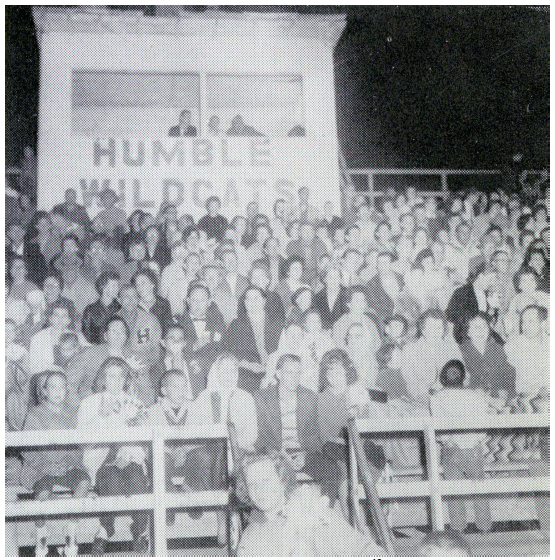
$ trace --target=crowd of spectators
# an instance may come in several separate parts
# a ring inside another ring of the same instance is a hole
[[[6,430],[78,428],[109,430],[113,425],[235,423],[240,449],[246,452],[285,452],[294,471],[303,471],[320,485],[330,504],[348,516],[346,450],[339,438],[349,416],[370,417],[405,415],[465,415],[471,410],[489,413],[544,411],[549,398],[549,187],[532,207],[501,190],[453,192],[444,200],[422,195],[410,186],[405,192],[390,191],[372,208],[362,195],[346,190],[343,216],[336,215],[330,202],[319,212],[304,187],[294,205],[278,198],[270,216],[260,212],[257,201],[249,202],[245,213],[227,221],[217,196],[206,200],[206,214],[197,222],[168,203],[155,214],[136,209],[128,217],[110,188],[100,192],[102,211],[90,217],[71,188],[65,192],[65,202],[48,211],[36,210],[24,194],[6,224]],[[26,451],[9,457],[8,484],[25,484],[38,500],[50,496],[55,483],[65,485],[78,497],[93,487],[99,495],[142,493],[149,486],[151,458],[145,446],[115,444],[98,448]],[[516,439],[508,454],[478,433],[442,438],[442,461],[445,478],[484,477],[484,463],[504,458],[531,461],[547,474],[548,441],[539,433]],[[172,448],[166,455],[168,490],[212,489],[224,484],[222,451],[210,445]],[[421,465],[420,447],[412,437],[364,443],[371,469],[378,478],[388,461],[394,468]],[[136,552],[147,550],[147,513],[136,512],[131,525]],[[114,516],[103,515],[93,552],[100,555],[114,532]],[[467,526],[463,506],[450,502],[451,527],[461,531]],[[488,505],[483,500],[476,504],[478,527],[486,532],[492,526]],[[37,521],[37,554],[45,552],[44,522]],[[185,478],[180,489],[171,485],[176,474]],[[219,518],[218,539],[225,541],[223,522]]]

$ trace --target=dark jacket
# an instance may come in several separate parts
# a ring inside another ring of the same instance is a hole
[[[472,284],[466,284],[454,290],[446,310],[446,318],[454,324],[453,335],[456,341],[460,344],[464,340],[466,324],[468,320],[477,315],[479,311],[479,307],[475,292]]]
[[[171,262],[171,252],[164,241],[160,240],[156,246],[153,254],[148,254],[148,245],[147,250],[146,261],[153,261],[157,263],[159,268],[160,272]]]
[[[224,336],[223,343],[224,350],[229,352],[236,356],[237,360],[245,360],[255,363],[261,363],[261,358],[257,349],[254,333],[250,322],[245,312],[236,319],[231,322]],[[267,313],[264,327],[265,349],[268,355],[276,351],[278,346],[279,339],[285,323],[285,319],[271,318]],[[238,387],[246,390],[252,393],[258,389],[260,385],[260,381],[263,374],[259,374],[243,368],[239,368],[239,376]]]
[[[486,343],[485,351],[483,355],[476,349],[470,339],[464,340],[460,346],[461,351],[468,378],[470,389],[482,388],[495,394],[500,390],[506,390],[511,398],[515,395],[515,382],[516,372],[514,367],[508,363],[507,357],[502,345],[497,342],[491,334]]]
[[[171,325],[175,324],[172,315],[170,304],[168,300],[156,294],[156,299],[154,304],[149,312],[153,314],[158,320],[162,329],[162,335],[165,336],[167,330]]]
[[[210,342],[217,342],[221,340],[225,331],[225,323],[222,314],[215,303],[211,302],[206,311],[206,321],[205,330],[210,333]],[[176,316],[176,322],[183,327],[185,334],[185,339],[194,343],[198,338],[194,325],[188,310],[186,309],[183,315]]]
[[[347,288],[343,286],[341,286],[336,300],[333,307],[330,311],[327,295],[327,288],[324,288],[313,296],[312,306],[319,310],[322,322],[323,329],[331,329],[336,320],[349,311],[347,303],[349,292]]]
[[[186,131],[185,130],[185,134],[181,134],[180,127],[179,125],[176,125],[169,128],[168,135],[170,137],[176,137],[187,136],[191,137],[193,136],[197,136],[197,130],[195,126],[189,125]]]
[[[99,299],[96,302],[87,306],[83,312],[82,325],[82,332],[88,342],[92,344],[102,344],[104,341],[104,336],[108,321],[120,311],[121,305],[114,299],[106,308]]]
[[[273,385],[255,392],[254,397],[257,412],[258,436],[255,446],[257,451],[282,450],[282,426],[279,402],[278,389],[277,385]],[[302,449],[310,453],[322,451],[322,445],[317,428],[317,397],[315,393],[299,385],[297,389],[297,433]]]
[[[225,217],[218,215],[213,217],[209,215],[204,215],[199,221],[197,225],[198,229],[206,232],[208,238],[215,238],[219,243],[223,238],[226,230],[228,226],[228,221]]]
[[[275,291],[265,291],[266,298],[265,311],[267,316],[271,321],[275,321],[279,324],[285,324],[286,315],[282,299]],[[246,316],[245,297],[246,288],[238,301],[238,317]]]
[[[366,286],[366,292],[368,304],[371,309],[374,309],[377,315],[382,322],[391,317],[394,312],[395,303],[383,287],[379,274],[377,274],[373,277],[372,277]],[[402,276],[396,273],[395,272],[400,289],[402,289],[404,284]]]

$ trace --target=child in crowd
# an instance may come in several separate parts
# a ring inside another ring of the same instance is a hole
[[[461,360],[451,360],[445,364],[440,374],[439,380],[443,388],[430,396],[430,407],[432,415],[440,417],[453,416],[467,417],[469,413],[478,417],[489,413],[488,400],[484,391],[480,389],[475,390],[463,387],[465,376],[465,369]],[[440,434],[439,439],[441,446],[441,463],[443,467],[445,479],[484,479],[484,444],[487,432],[465,431],[463,432],[451,432]],[[462,532],[466,527],[465,497],[448,498],[448,505],[451,529]],[[489,503],[487,497],[474,497],[475,521],[479,531],[488,532],[491,528],[491,517]]]
[[[143,403],[129,393],[131,369],[122,358],[110,357],[101,366],[98,377],[101,391],[84,398],[79,407],[78,414],[78,429],[95,430],[101,433],[108,433],[119,428],[141,424],[147,419]],[[116,443],[87,447],[84,453],[84,462],[89,472],[96,481],[97,495],[104,496],[140,494],[147,492],[149,481],[146,474],[146,450],[142,444],[129,445]],[[141,511],[131,512],[132,522],[131,529],[134,551],[140,553],[148,551],[149,545],[146,534],[148,523],[148,513]],[[115,515],[103,513],[100,518],[100,528],[95,537],[92,550],[93,556],[103,556],[108,539],[115,533]]]
[[[90,487],[90,478],[83,465],[83,453],[77,446],[63,447],[51,449],[30,450],[24,452],[24,461],[21,477],[22,482],[33,491],[35,499],[46,500],[50,498],[55,485],[68,487],[75,498],[81,498],[86,496]],[[43,403],[30,410],[24,425],[24,430],[41,430],[74,429],[76,424],[76,418],[66,406],[67,384],[65,375],[61,372],[50,371],[45,372],[44,381],[40,387],[43,397]],[[47,531],[44,519],[38,519],[36,532],[37,542],[35,556],[47,557]],[[68,520],[65,556],[77,556],[77,545],[75,540],[76,524],[75,520]]]

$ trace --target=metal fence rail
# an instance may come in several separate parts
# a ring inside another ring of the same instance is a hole
[[[522,478],[505,478],[474,480],[445,480],[441,478],[438,449],[436,438],[438,432],[454,431],[502,429],[549,428],[549,414],[517,414],[472,416],[470,413],[468,417],[417,417],[366,419],[356,420],[356,427],[359,434],[385,434],[395,432],[422,432],[424,436],[425,451],[428,480],[424,481],[389,483],[378,483],[377,488],[380,499],[430,497],[432,524],[433,530],[443,530],[445,524],[442,503],[443,496],[493,494],[500,495],[504,494],[540,492],[550,492],[549,476]],[[350,477],[355,477],[357,471],[356,460],[353,445],[349,445],[349,461],[353,466]],[[352,478],[350,486],[355,494],[355,499],[361,499],[361,492],[356,478]]]
[[[45,516],[58,516],[66,514],[90,514],[106,512],[120,512],[138,510],[153,510],[154,552],[156,556],[167,556],[166,515],[166,508],[190,508],[194,507],[219,508],[229,506],[229,492],[225,490],[204,491],[184,493],[166,493],[164,445],[167,440],[191,441],[196,443],[214,440],[221,440],[227,444],[228,434],[226,425],[173,427],[159,426],[145,426],[112,430],[108,433],[103,434],[91,431],[67,430],[9,432],[5,434],[5,448],[21,448],[98,443],[147,442],[152,443],[153,479],[153,493],[128,496],[124,499],[120,496],[74,498],[39,501],[6,502],[5,507],[5,520],[15,520],[19,518]]]
[[[441,189],[437,190],[420,190],[418,194],[424,196],[446,197],[449,192],[449,187],[448,178],[454,176],[470,176],[501,175],[501,170],[473,170],[409,168],[362,168],[358,169],[347,169],[346,173],[352,178],[356,176],[362,176],[367,177],[368,188],[368,192],[364,193],[368,198],[370,203],[374,203],[375,199],[385,195],[384,191],[375,190],[375,178],[378,176],[436,176],[440,178],[441,184]]]

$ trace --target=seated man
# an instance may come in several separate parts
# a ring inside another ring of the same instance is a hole
[[[83,454],[78,446],[66,447],[24,451],[24,464],[21,475],[22,482],[33,491],[35,499],[46,500],[50,498],[55,485],[69,487],[75,498],[81,498],[86,496],[90,486],[90,478],[83,465]],[[65,375],[61,372],[47,371],[43,382],[40,387],[43,403],[30,410],[24,425],[24,430],[55,430],[76,428],[76,415],[66,406],[67,384]],[[35,556],[47,557],[47,532],[44,518],[39,518],[36,522],[37,546]],[[75,519],[67,522],[66,556],[77,556],[77,545],[75,540],[76,526]]]
[[[179,118],[179,124],[171,127],[168,132],[168,136],[171,137],[197,136],[197,129],[191,123],[191,111],[186,109],[181,111]]]
[[[315,426],[317,425],[317,399],[316,394],[300,385],[301,373],[301,360],[299,356],[286,354],[279,358],[276,367],[277,385],[271,385],[254,393],[257,414],[258,438],[255,444],[255,450],[262,452],[278,451],[286,453],[296,471],[303,471],[321,485],[323,493],[329,497],[332,504],[336,500],[340,474],[336,463],[324,455],[322,451],[323,446]]]
[[[286,457],[274,452],[268,454],[252,454],[245,457],[242,462],[240,474],[243,478],[247,496],[255,507],[240,541],[237,555],[246,557],[259,556],[264,557],[281,556],[341,557],[360,556],[377,557],[386,553],[368,536],[357,532],[335,511],[330,508],[328,500],[312,485],[297,486],[295,473]]]

